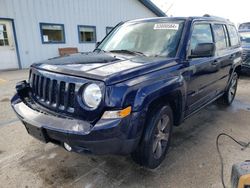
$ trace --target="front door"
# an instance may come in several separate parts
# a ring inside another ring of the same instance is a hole
[[[198,109],[202,106],[210,101],[215,97],[217,93],[216,84],[216,79],[218,72],[220,68],[216,60],[216,57],[212,57],[196,58],[189,58],[189,65],[192,70],[192,72],[190,76],[190,80],[188,81],[187,96],[187,107],[186,116]],[[212,33],[211,24],[201,22],[203,23],[194,23],[193,30],[190,42],[189,53],[200,43],[213,43],[213,37]]]
[[[16,47],[15,43],[13,30],[12,23],[11,21],[1,20],[0,21],[0,70],[12,69],[16,69],[19,68],[18,65],[17,55],[16,51]]]

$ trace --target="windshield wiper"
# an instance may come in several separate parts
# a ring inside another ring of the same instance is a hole
[[[145,56],[147,56],[142,52],[130,50],[120,49],[122,50],[112,50],[108,52],[117,53],[122,53],[133,54],[137,54]]]

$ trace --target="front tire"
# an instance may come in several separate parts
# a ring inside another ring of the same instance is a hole
[[[230,82],[229,86],[225,93],[222,97],[223,104],[228,105],[228,106],[231,105],[235,97],[237,89],[238,81],[238,74],[235,72],[233,72],[232,78]]]
[[[147,167],[153,169],[159,166],[164,159],[169,148],[171,139],[173,123],[173,115],[172,110],[169,105],[163,106],[162,105],[157,107],[150,111],[148,115],[149,117],[146,122],[145,129],[142,139],[138,147],[135,152],[132,153],[132,159],[139,164]]]

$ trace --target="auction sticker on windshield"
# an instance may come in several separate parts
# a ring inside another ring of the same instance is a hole
[[[179,28],[179,24],[171,23],[158,23],[154,25],[154,30],[165,30],[163,29],[170,30],[178,30]]]

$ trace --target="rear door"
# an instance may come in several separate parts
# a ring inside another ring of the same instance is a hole
[[[216,50],[215,55],[216,59],[213,66],[217,66],[219,70],[216,75],[216,81],[214,84],[214,89],[218,91],[218,93],[219,93],[223,92],[227,84],[228,79],[230,70],[233,63],[234,54],[232,53],[231,52],[230,47],[230,43],[227,29],[225,24],[218,23],[214,23],[212,26],[213,30],[216,48]]]
[[[218,74],[219,68],[217,65],[215,57],[204,57],[202,58],[188,58],[189,68],[191,70],[190,80],[188,81],[187,96],[187,101],[186,108],[187,106],[186,115],[188,115],[198,109],[211,100],[216,96],[217,92],[214,85],[216,81],[216,75]],[[195,22],[193,26],[192,33],[190,38],[190,42],[188,50],[188,55],[195,48],[197,44],[202,43],[214,43],[211,24],[206,22]]]
[[[241,59],[242,51],[241,46],[240,39],[239,35],[234,25],[227,25],[228,32],[230,41],[230,51],[229,49],[230,56],[230,60],[232,64],[237,64],[242,62],[242,57]],[[229,70],[227,69],[227,71],[231,71]]]

